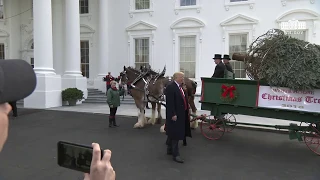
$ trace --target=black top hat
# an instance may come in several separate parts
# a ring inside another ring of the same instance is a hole
[[[221,54],[215,54],[213,59],[222,59],[221,56]]]
[[[224,59],[231,60],[229,56],[230,55],[224,55],[222,59]]]

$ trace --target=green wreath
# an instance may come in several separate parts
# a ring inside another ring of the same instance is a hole
[[[237,100],[238,94],[236,90],[236,87],[232,85],[231,86],[226,84],[223,84],[221,87],[221,94],[220,98],[223,102],[227,102],[229,103],[235,100],[236,98]]]

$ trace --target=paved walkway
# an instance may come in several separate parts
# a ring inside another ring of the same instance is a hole
[[[48,110],[69,111],[82,112],[105,114],[109,114],[109,108],[107,104],[90,104],[84,103],[86,104],[81,104],[74,106],[64,106],[55,108],[51,108]],[[295,123],[299,125],[301,123],[299,122],[291,121],[266,118],[257,117],[242,115],[235,115],[237,122],[252,123],[258,124],[277,125],[288,125],[291,123]],[[135,105],[126,104],[122,104],[118,109],[117,114],[120,115],[128,116],[137,117],[138,113],[138,110]],[[201,108],[200,103],[197,103],[196,106],[198,110],[197,114],[210,114],[210,111],[205,111],[201,110]],[[146,109],[146,115],[147,117],[151,117],[151,109]],[[162,108],[161,113],[163,118],[165,119],[165,108]],[[257,128],[269,129],[274,130],[274,128],[271,128],[259,127]],[[196,103],[200,100],[195,100]],[[246,126],[249,127],[251,126]]]
[[[304,144],[297,141],[290,141],[288,135],[273,133],[235,129],[232,133],[228,133],[218,141],[210,141],[206,139],[199,133],[199,129],[192,131],[193,138],[188,140],[188,146],[180,149],[182,156],[186,159],[186,164],[179,164],[172,161],[170,156],[166,155],[165,138],[164,134],[159,133],[159,125],[149,126],[143,129],[133,129],[132,127],[136,120],[128,117],[118,117],[119,128],[109,129],[106,115],[72,112],[20,109],[19,117],[10,121],[9,139],[0,155],[0,175],[5,180],[68,180],[83,179],[81,173],[59,167],[57,161],[56,143],[60,140],[64,140],[89,145],[92,141],[101,143],[102,148],[110,148],[112,152],[112,162],[117,174],[117,180],[271,180],[318,180],[320,175],[320,157],[314,155]]]

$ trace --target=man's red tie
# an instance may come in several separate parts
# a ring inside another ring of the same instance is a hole
[[[186,99],[184,95],[183,91],[181,87],[179,87],[182,97],[183,97],[185,110],[187,110],[187,104]]]

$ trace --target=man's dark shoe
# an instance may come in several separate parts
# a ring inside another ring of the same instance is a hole
[[[185,138],[183,141],[183,146],[187,146],[187,143]]]
[[[175,157],[172,159],[176,162],[180,163],[184,163],[184,160],[179,156]]]
[[[172,155],[172,151],[167,151],[167,155]]]

